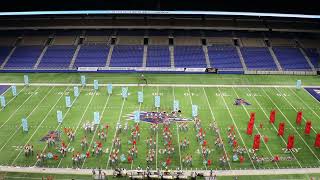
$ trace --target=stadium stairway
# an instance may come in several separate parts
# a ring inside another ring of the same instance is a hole
[[[112,55],[114,47],[114,45],[110,45],[109,51],[106,62],[106,67],[109,67],[110,65]]]
[[[143,59],[142,67],[146,67],[147,61],[148,47],[147,45],[144,45]]]
[[[240,59],[241,65],[242,63],[242,67],[244,71],[247,71],[247,67],[244,60],[241,52],[239,47],[237,45],[236,48],[238,55]]]
[[[171,67],[172,68],[176,67],[175,66],[174,59],[174,46],[169,46],[170,55]]]
[[[81,48],[81,46],[82,45],[78,44],[73,56],[70,63],[69,68],[69,69],[73,69],[75,61]]]
[[[2,64],[0,68],[1,69],[3,69],[9,60],[16,49],[16,46],[14,46],[11,50],[10,52],[5,59],[5,60]]]
[[[207,64],[207,68],[211,68],[210,58],[209,58],[207,46],[205,45],[202,46],[204,52],[206,63]]]
[[[34,65],[33,69],[37,69],[42,59],[48,48],[48,45],[46,45],[43,49],[40,55],[37,60],[36,64]]]
[[[268,47],[268,49],[277,67],[278,71],[282,71],[282,68],[273,50],[271,47]]]
[[[311,62],[310,59],[305,52],[300,46],[299,48],[300,52],[301,52],[308,63],[312,70],[313,71],[315,71],[315,67],[314,66]]]

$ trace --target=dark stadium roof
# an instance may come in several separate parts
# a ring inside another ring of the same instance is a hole
[[[11,0],[1,4],[0,8],[0,12],[7,12],[50,11],[93,10],[142,10],[165,11],[200,11],[206,13],[214,11],[215,12],[219,11],[230,12],[246,12],[269,13],[294,14],[320,15],[320,11],[317,4],[317,1],[307,0],[296,0],[292,1],[270,0],[263,1],[243,0],[187,0],[183,1],[179,0],[173,0],[169,1],[165,0],[93,0],[61,1],[43,0],[39,1],[25,0]]]

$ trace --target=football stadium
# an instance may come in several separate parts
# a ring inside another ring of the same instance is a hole
[[[37,6],[32,2],[14,2],[1,8],[0,19],[0,179],[198,179],[320,179],[320,12],[311,7],[305,7],[304,3],[276,8],[253,8],[257,3],[245,8],[240,0],[231,9],[226,1],[210,8],[192,1],[182,4],[158,1],[141,3],[108,1],[73,4],[63,3],[59,9],[54,2],[44,2]]]

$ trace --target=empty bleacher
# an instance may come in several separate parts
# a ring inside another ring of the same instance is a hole
[[[71,45],[52,45],[54,46],[49,46],[40,63],[38,67],[40,69],[55,69],[53,68],[61,69],[65,69],[69,67],[70,62],[75,50],[75,46]]]
[[[244,59],[247,66],[248,70],[277,70],[277,67],[269,51],[266,47],[242,47],[241,49],[242,55]]]
[[[2,65],[9,54],[12,48],[13,47],[4,46],[0,46],[0,67]]]
[[[182,67],[184,68],[189,67],[200,68],[204,68],[208,65],[206,65],[205,56],[203,50],[201,46],[175,46],[174,49],[174,59],[175,67]]]
[[[208,52],[211,64],[212,67],[222,69],[242,69],[242,67],[239,56],[238,56],[236,48],[234,46],[226,45],[215,45],[213,46],[208,46]]]
[[[311,63],[312,63],[315,68],[319,68],[320,59],[320,55],[318,50],[314,48],[308,48],[304,49],[304,50],[306,54],[309,58]]]
[[[137,36],[119,36],[118,39],[117,43],[114,47],[112,54],[110,63],[110,67],[142,67],[143,55],[144,48],[143,45],[143,37]]]
[[[112,56],[111,58],[110,67],[142,67],[143,53],[143,45],[116,45],[113,50]]]
[[[273,47],[273,50],[283,69],[284,70],[311,70],[311,68],[303,55],[298,48],[290,47]]]
[[[171,66],[170,61],[170,56],[169,47],[166,45],[150,45],[148,46],[147,63],[147,67],[169,67]]]
[[[78,67],[104,67],[106,64],[107,57],[109,52],[109,47],[106,45],[82,45],[77,57],[76,56],[75,65]]]
[[[16,31],[12,34],[0,34],[0,64],[5,69],[74,69],[78,67],[155,67],[200,68],[211,67],[223,70],[262,70],[270,71],[285,70],[313,70],[312,65],[317,68],[319,64],[319,50],[320,46],[319,41],[314,38],[304,37],[295,37],[291,34],[276,33],[246,32],[184,30],[186,31],[166,30],[82,30],[60,31],[46,31],[38,34],[37,31]],[[238,38],[237,42],[234,41],[234,37]],[[173,38],[173,44],[171,39],[169,44],[169,38]],[[148,41],[143,40],[147,37]],[[266,43],[267,39],[270,43]]]
[[[37,60],[37,59],[41,53],[43,46],[18,46],[9,59],[5,66],[6,69],[22,69],[33,68]]]
[[[170,56],[169,45],[168,47],[169,42],[168,37],[162,36],[153,36],[149,37],[149,44],[147,54],[147,61],[146,66],[149,67],[171,67]]]

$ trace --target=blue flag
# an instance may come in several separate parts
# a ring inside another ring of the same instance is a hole
[[[74,88],[74,96],[77,97],[79,96],[79,89],[76,85]]]
[[[301,89],[302,81],[301,80],[297,80],[296,84],[296,88],[299,89]]]
[[[140,91],[138,93],[138,103],[143,103],[143,93],[144,92]]]
[[[155,96],[155,106],[156,108],[160,108],[160,96]]]
[[[198,106],[196,105],[192,105],[192,116],[194,117],[198,116]]]
[[[134,121],[137,123],[141,122],[140,121],[140,111],[135,111],[134,116]]]
[[[24,83],[25,85],[29,85],[29,79],[28,75],[24,75]]]
[[[111,95],[112,93],[112,84],[108,84],[107,87],[108,94]]]
[[[5,97],[4,96],[0,96],[0,100],[1,106],[3,109],[6,105]]]
[[[57,119],[58,123],[62,123],[63,120],[62,111],[57,111]]]
[[[128,88],[126,87],[122,87],[122,96],[123,98],[127,98],[128,96]]]
[[[22,127],[24,132],[28,132],[28,123],[26,118],[23,118],[22,121]]]
[[[94,112],[94,124],[96,124],[96,125],[100,123],[100,113],[98,112]]]
[[[66,101],[66,107],[69,108],[71,107],[71,100],[70,96],[67,96],[65,97]]]
[[[11,86],[12,94],[15,98],[17,95],[17,91],[16,86],[12,85],[14,86]]]
[[[81,75],[81,82],[82,86],[85,86],[86,84],[86,77],[83,75]]]
[[[173,105],[173,111],[176,112],[180,109],[179,106],[179,101],[178,100],[174,100]]]
[[[98,90],[99,85],[98,84],[98,80],[94,80],[94,90]]]

